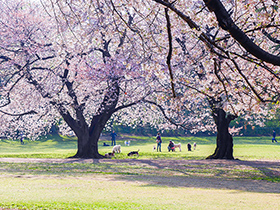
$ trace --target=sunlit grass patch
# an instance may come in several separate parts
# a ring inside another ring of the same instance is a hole
[[[124,136],[116,142],[122,146],[122,152],[114,157],[116,159],[132,159],[136,158],[143,159],[204,159],[215,151],[215,137],[163,137],[162,152],[153,151],[153,147],[156,146],[155,137],[130,136]],[[34,158],[67,158],[73,156],[77,150],[77,139],[70,137],[58,137],[54,138],[51,137],[47,138],[43,138],[37,141],[25,140],[25,144],[21,145],[19,141],[3,140],[0,141],[0,157]],[[278,160],[280,156],[280,144],[271,143],[270,137],[234,137],[234,157],[243,160]],[[167,147],[169,140],[173,140],[176,143],[182,143],[182,153],[177,148],[175,152],[168,152]],[[103,147],[103,142],[109,143],[110,140],[106,140],[102,139],[99,143],[99,152],[103,155],[108,152],[112,152],[112,146]],[[187,149],[187,143],[193,144],[195,141],[197,144],[197,149],[190,152]],[[129,158],[127,154],[131,151],[139,151],[139,157],[134,156]],[[125,146],[123,141],[131,139],[131,146]]]
[[[240,165],[222,164],[183,164],[176,166],[171,166],[159,167],[146,161],[139,161],[131,162],[127,161],[116,163],[111,161],[99,163],[10,163],[0,162],[0,172],[1,176],[0,183],[1,187],[0,192],[0,207],[18,209],[131,209],[162,209],[186,209],[186,207],[201,209],[209,209],[209,206],[219,208],[220,205],[242,208],[244,205],[239,203],[235,205],[232,199],[239,202],[246,195],[246,206],[250,204],[250,208],[256,209],[269,207],[274,210],[277,205],[277,194],[262,193],[256,192],[244,192],[239,190],[211,189],[207,186],[216,186],[212,181],[218,183],[231,179],[235,184],[237,180],[266,180],[272,182],[279,182],[279,177],[274,176],[269,172],[277,170],[265,167],[257,168],[244,165],[240,161]],[[192,184],[195,180],[200,188],[185,187]],[[270,202],[269,205],[257,202],[260,198]],[[217,195],[220,199],[215,201]],[[176,208],[173,202],[177,202]],[[223,188],[222,184],[219,188]]]
[[[256,182],[278,185],[280,181],[279,175],[280,171],[279,166],[250,166],[244,161],[240,161],[236,164],[200,164],[202,161],[193,161],[192,165],[189,160],[204,160],[208,155],[213,153],[215,148],[215,138],[183,138],[179,137],[169,138],[163,137],[162,152],[153,151],[153,146],[156,145],[153,137],[145,138],[135,137],[130,146],[124,146],[123,140],[116,142],[122,145],[122,152],[116,155],[112,160],[96,160],[74,163],[70,161],[64,163],[56,162],[28,162],[24,163],[0,162],[0,208],[13,209],[212,209],[218,209],[225,205],[229,209],[277,209],[279,205],[277,193],[272,193],[264,187],[265,193],[256,190],[251,192],[243,191],[243,186],[234,186],[234,190],[228,190],[239,181],[243,184],[247,182],[252,183]],[[22,145],[16,141],[0,141],[0,151],[1,157],[42,158],[66,158],[75,154],[76,150],[76,139],[47,139],[35,142],[29,141]],[[256,139],[255,144],[253,138],[248,140],[244,137],[247,144],[237,143],[242,141],[242,137],[234,143],[234,157],[244,160],[279,160],[279,144],[273,144],[266,139]],[[167,152],[167,143],[169,139],[182,143],[182,152]],[[112,147],[102,147],[102,140],[99,145],[99,153],[104,154],[112,151]],[[197,150],[187,151],[187,142],[197,142]],[[139,156],[128,157],[127,152],[139,150]],[[231,182],[229,189],[223,189],[225,180]],[[171,165],[164,165],[156,164],[161,161],[169,161]],[[172,161],[177,161],[184,164],[173,165]],[[263,141],[267,143],[256,144],[257,141]],[[251,190],[251,184],[249,184],[249,190]]]

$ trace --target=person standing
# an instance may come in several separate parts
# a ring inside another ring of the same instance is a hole
[[[21,134],[20,141],[23,146],[24,143],[23,138],[24,140],[22,132]]]
[[[274,140],[277,144],[276,136],[276,133],[273,129],[273,134],[272,143],[274,143]]]
[[[161,148],[162,140],[159,132],[156,137],[157,147],[157,153],[158,151],[161,152]]]
[[[116,144],[116,139],[117,133],[116,135],[115,131],[112,131],[111,136],[111,146],[115,146]]]

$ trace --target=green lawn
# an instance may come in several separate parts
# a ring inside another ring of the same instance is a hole
[[[234,137],[234,157],[242,160],[237,165],[233,165],[229,162],[221,163],[209,162],[210,164],[201,163],[208,155],[213,153],[215,146],[215,137],[163,138],[162,152],[152,151],[155,144],[155,138],[151,137],[123,136],[118,139],[117,143],[122,145],[122,153],[116,155],[115,159],[122,161],[118,163],[109,160],[81,163],[77,162],[59,163],[45,163],[29,162],[21,163],[0,161],[0,208],[9,209],[149,209],[265,209],[279,209],[280,183],[280,168],[279,164],[267,166],[248,166],[247,162],[251,160],[279,160],[280,154],[280,145],[271,143],[270,137]],[[25,144],[21,146],[20,141],[0,140],[0,157],[41,158],[66,158],[75,154],[77,141],[73,138],[61,138],[50,137],[36,141],[25,140]],[[170,139],[177,143],[182,142],[182,152],[168,152],[166,147]],[[177,161],[182,160],[187,161],[177,168],[176,165],[165,167],[156,164],[159,160]],[[99,148],[101,155],[111,151],[112,147],[102,147],[103,142],[110,143],[110,139],[103,136]],[[127,152],[140,149],[140,158],[127,158]],[[197,149],[191,152],[187,151],[186,144],[197,142]],[[124,146],[124,140],[131,140],[131,146]],[[191,160],[198,160],[198,163],[190,163]]]
[[[122,136],[116,143],[122,145],[122,154],[117,154],[115,158],[120,159],[127,158],[127,153],[131,151],[140,149],[140,159],[156,159],[160,158],[169,159],[204,159],[209,155],[213,153],[215,148],[215,137],[163,137],[162,152],[160,153],[153,150],[153,146],[156,146],[155,139],[154,137],[131,136]],[[40,158],[66,158],[74,155],[77,149],[77,142],[75,138],[59,137],[51,137],[47,139],[43,138],[37,141],[33,141],[25,140],[25,144],[21,145],[18,140],[13,141],[9,140],[0,140],[0,157]],[[271,143],[271,137],[234,137],[234,157],[243,160],[277,160],[280,156],[280,143]],[[169,140],[172,140],[176,143],[182,143],[182,152],[177,151],[172,153],[167,151],[167,147]],[[104,142],[110,144],[110,138],[103,137],[99,144],[99,148],[100,154],[104,154],[112,150],[111,146],[106,147],[102,146]],[[187,151],[186,143],[192,143],[197,142],[197,149],[190,152]],[[124,145],[124,140],[130,140],[131,144],[129,147]]]
[[[60,177],[30,178],[18,178],[6,177],[0,179],[0,199],[1,197],[0,206],[12,209],[103,209],[120,209],[125,210],[130,209],[157,210],[166,209],[225,209],[261,209],[279,209],[279,194],[271,193],[249,192],[248,191],[224,189],[213,189],[189,187],[173,187],[161,185],[151,185],[144,180],[133,181],[98,175],[96,176],[89,176],[79,179],[68,177],[64,178]]]
[[[10,140],[2,139],[0,142],[0,157],[9,157],[32,158],[66,158],[72,155],[74,155],[77,147],[77,141],[75,138],[61,137],[54,136],[54,137],[51,136],[47,138],[42,138],[36,141],[30,140],[24,140],[24,145],[20,144],[19,140]]]

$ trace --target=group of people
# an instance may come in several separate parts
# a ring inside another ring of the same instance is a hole
[[[156,138],[157,148],[157,152],[161,152],[161,148],[162,144],[161,134],[159,133],[158,132]],[[116,139],[117,133],[116,135],[115,131],[112,131],[111,136],[111,146],[117,145],[116,144]],[[168,149],[169,153],[171,151],[175,151],[175,146],[173,142],[171,141],[169,141]],[[188,147],[188,151],[191,151],[191,145],[189,142],[187,146]]]
[[[157,147],[157,152],[161,152],[161,147],[162,143],[161,134],[159,133],[158,132],[156,137]],[[116,138],[117,134],[114,132],[116,131],[112,131],[111,136],[111,146],[117,145],[116,144]],[[169,141],[168,149],[169,153],[171,151],[175,151],[175,147],[173,142],[171,141]],[[272,143],[276,142],[277,143],[276,137],[276,133],[273,129],[272,139]],[[191,145],[189,142],[187,145],[188,151],[191,151]],[[21,140],[21,141],[23,145],[22,137]]]
[[[160,133],[158,133],[156,137],[157,147],[157,152],[161,152],[161,149],[162,141]],[[167,147],[169,152],[172,151],[172,152],[175,151],[175,147],[174,142],[170,140],[169,143],[168,147]],[[191,151],[191,147],[192,147],[190,143],[187,144],[188,151]],[[196,147],[196,143],[194,143],[194,148]]]

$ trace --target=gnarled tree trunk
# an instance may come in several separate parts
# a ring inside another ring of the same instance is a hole
[[[78,139],[78,149],[76,154],[72,158],[103,158],[103,156],[99,154],[98,149],[98,141],[102,131],[104,128],[107,122],[116,110],[116,106],[118,102],[119,96],[119,86],[117,78],[112,78],[107,93],[106,93],[102,102],[96,115],[92,118],[90,126],[87,124],[86,120],[83,115],[83,106],[76,106],[75,110],[76,112],[76,119],[73,118],[70,113],[66,110],[62,104],[55,104],[58,108],[61,115],[65,121],[75,133]]]
[[[75,158],[94,158],[96,159],[103,158],[103,156],[99,154],[98,149],[98,141],[102,131],[104,128],[107,122],[113,114],[113,109],[111,112],[107,112],[103,113],[100,115],[94,116],[90,127],[86,127],[85,129],[81,129],[77,132],[78,142],[78,149],[77,153],[72,157]],[[83,130],[83,132],[79,131]]]
[[[223,109],[219,108],[213,108],[212,111],[212,115],[215,121],[215,123],[217,127],[217,132],[216,147],[215,152],[211,155],[206,158],[209,159],[234,159],[233,154],[233,140],[232,136],[229,132],[228,130],[230,122],[236,118],[236,116],[232,115],[226,115],[225,111]]]

